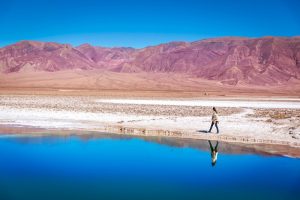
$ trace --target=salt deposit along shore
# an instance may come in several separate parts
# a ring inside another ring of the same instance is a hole
[[[42,128],[50,130],[70,130],[108,132],[112,133],[145,136],[161,136],[200,139],[205,139],[243,143],[257,143],[287,145],[300,148],[300,99],[278,99],[274,100],[270,99],[257,100],[221,99],[214,100],[196,99],[115,99],[103,98],[95,96],[74,96],[18,95],[0,95],[0,129],[4,127],[27,127]],[[211,106],[216,106],[219,112],[220,118],[220,134],[216,134],[214,128],[212,133],[206,133],[210,125]]]

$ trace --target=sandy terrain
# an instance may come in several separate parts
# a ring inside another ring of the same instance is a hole
[[[229,99],[220,98],[216,100],[206,99],[171,99],[139,98],[131,99],[117,98],[105,98],[98,96],[64,96],[58,95],[54,96],[40,95],[0,95],[0,123],[2,127],[15,126],[20,126],[44,128],[48,129],[83,130],[112,132],[120,134],[126,134],[148,136],[161,136],[228,141],[235,142],[254,143],[280,144],[300,147],[300,100],[296,98],[290,99],[276,99],[272,100],[265,98],[251,100],[233,98]],[[217,106],[220,116],[220,134],[210,133],[205,133],[208,129],[210,125],[211,106]]]
[[[173,98],[212,97],[218,96],[221,97],[257,97],[295,97],[300,98],[300,82],[294,81],[287,85],[269,86],[253,86],[241,85],[233,86],[221,84],[220,82],[202,79],[186,75],[173,73],[117,73],[98,70],[75,70],[71,71],[66,70],[53,73],[49,72],[28,72],[4,74],[0,72],[0,94],[38,94],[61,95],[89,95],[119,97],[147,97],[151,98],[153,97],[160,98],[164,97]]]

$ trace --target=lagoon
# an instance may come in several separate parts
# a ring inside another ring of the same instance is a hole
[[[113,134],[99,133],[100,134],[42,135],[11,135],[1,134],[0,141],[0,199],[6,200],[25,199],[125,199],[256,199],[300,199],[300,159],[286,157],[256,148],[242,145],[220,142],[218,146],[218,158],[216,164],[212,166],[210,147],[208,141],[201,140],[187,141],[179,139],[161,138],[157,137],[149,138],[138,138]],[[215,147],[216,141],[210,141]]]

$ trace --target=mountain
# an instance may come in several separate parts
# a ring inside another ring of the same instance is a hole
[[[172,42],[155,46],[146,47],[141,49],[125,48],[113,48],[97,47],[87,44],[76,47],[70,45],[47,42],[42,42],[24,41],[4,47],[0,49],[0,73],[21,73],[25,71],[47,71],[52,72],[77,69],[84,70],[89,70],[98,69],[122,73],[172,73],[188,75],[197,78],[216,81],[226,85],[276,85],[287,84],[291,82],[300,80],[300,37],[274,37],[252,38],[238,38],[221,38],[201,40],[193,42]]]
[[[76,48],[78,50],[84,54],[88,59],[95,63],[98,67],[98,68],[102,68],[112,70],[120,66],[124,63],[130,61],[132,55],[136,50],[132,48],[114,48],[96,47],[92,46],[89,44],[83,44]]]
[[[41,42],[23,41],[0,49],[0,69],[2,72],[9,73],[26,71],[30,70],[37,71],[46,71],[53,72],[61,70],[80,68],[83,69],[92,69],[97,66],[95,63],[86,58],[86,56],[78,50],[74,48],[70,45],[54,43],[50,42],[45,43]]]
[[[153,72],[173,72],[193,74],[198,77],[211,80],[221,81],[222,83],[233,84],[241,83],[262,85],[267,84],[278,84],[285,83],[292,79],[300,79],[300,38],[281,38],[267,37],[258,39],[236,38],[226,38],[203,40],[190,43],[178,42],[174,42],[146,48],[141,50],[136,54],[134,59],[126,64],[127,66],[120,71],[127,71],[128,68],[138,68],[142,71]]]

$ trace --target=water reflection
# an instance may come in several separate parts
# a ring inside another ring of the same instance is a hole
[[[144,141],[179,148],[190,148],[197,149],[201,151],[210,151],[214,165],[216,164],[218,151],[219,151],[225,154],[256,154],[266,156],[279,156],[300,157],[300,148],[284,145],[276,145],[254,144],[231,143],[223,142],[193,139],[178,138],[166,137],[154,137],[149,136],[145,137],[141,136],[132,136],[121,134],[122,135],[116,134],[96,132],[61,132],[55,132],[50,134],[43,133],[29,134],[28,133],[19,135],[10,134],[5,136],[5,133],[0,134],[3,137],[9,137],[9,140],[20,143],[33,143],[54,144],[58,142],[71,140],[75,138],[85,142],[89,142],[91,140],[105,139],[114,140],[129,140],[138,138]]]
[[[218,155],[218,147],[219,143],[220,142],[216,141],[216,144],[213,146],[211,141],[209,140],[208,140],[210,148],[211,154],[211,162],[212,166],[216,166],[215,165],[217,161]]]
[[[256,153],[255,148],[260,146],[246,147],[238,144],[204,140],[161,137],[135,137],[123,135],[117,135],[96,132],[98,133],[45,135],[19,135],[0,138],[0,199],[6,200],[21,199],[39,200],[66,199],[131,199],[212,199],[227,198],[232,200],[239,199],[295,199],[299,196],[300,160],[277,157],[273,158],[267,158],[260,156],[245,156],[240,154]],[[216,165],[218,152],[222,152],[222,159],[217,168],[211,167]]]

